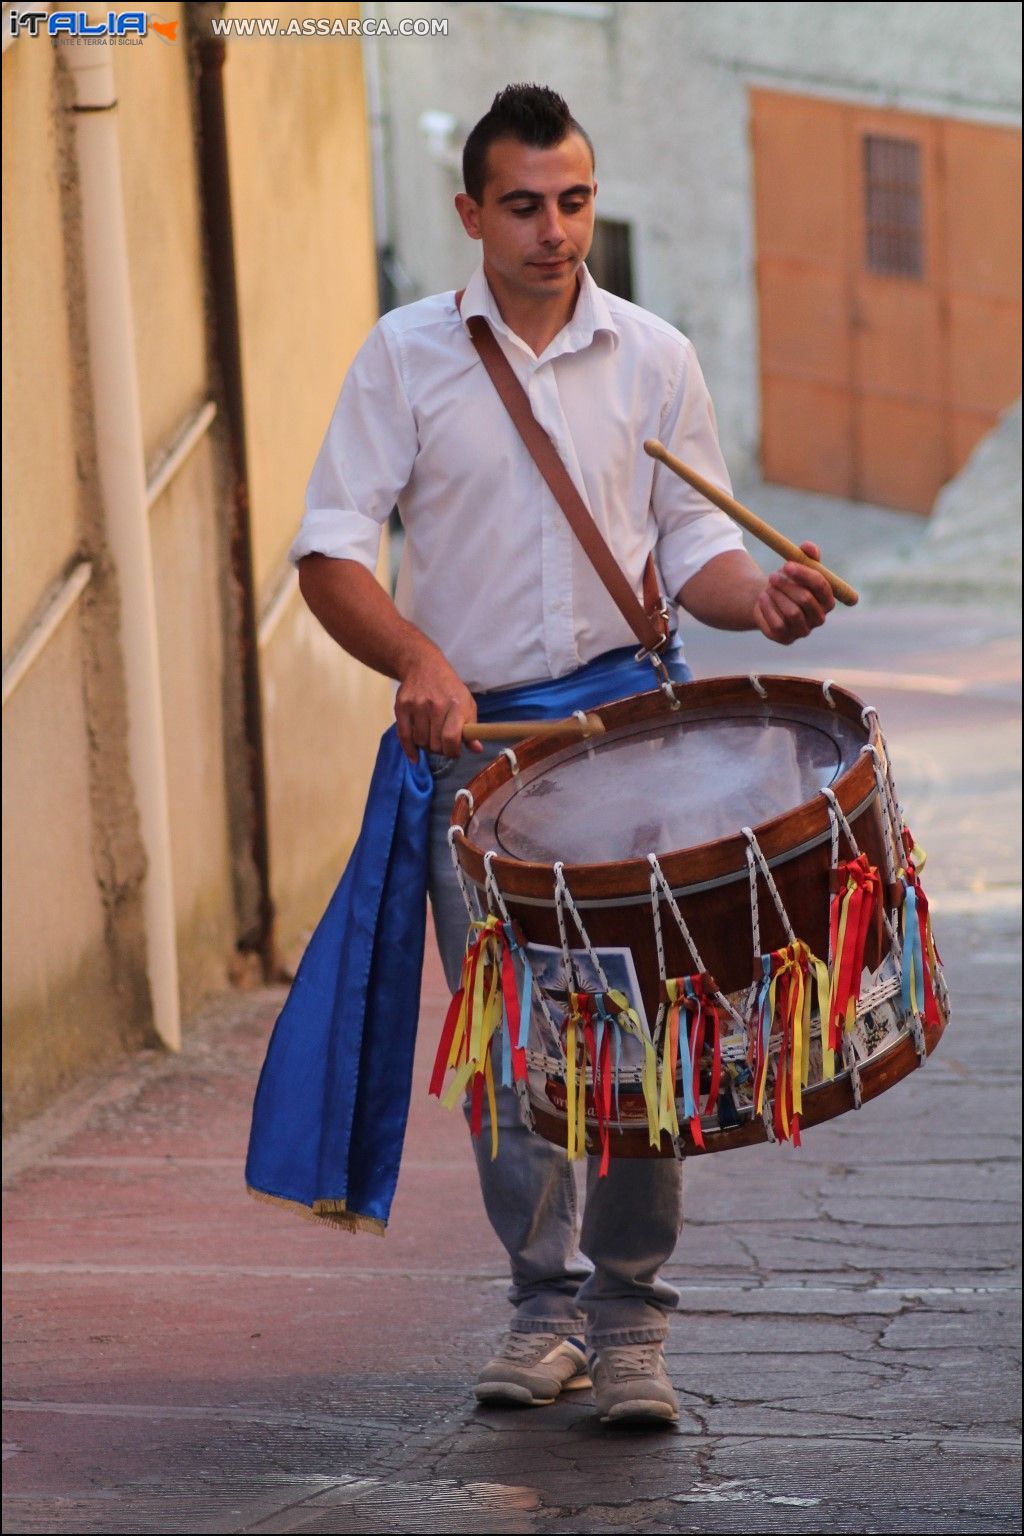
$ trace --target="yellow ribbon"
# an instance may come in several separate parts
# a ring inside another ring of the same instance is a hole
[[[775,1023],[778,983],[783,974],[790,976],[789,1019],[791,1030],[789,1070],[793,1116],[802,1114],[802,1092],[809,1082],[813,1003],[817,1000],[824,1072],[831,1077],[835,1070],[834,1054],[827,1046],[827,1006],[831,985],[827,966],[812,953],[805,942],[797,940],[777,953],[780,963],[770,980],[767,998],[768,1016]],[[758,1084],[755,1107],[759,1115],[763,1110],[767,1073],[765,1069]],[[791,1124],[789,1112],[784,1094],[780,1104],[780,1115],[784,1136],[788,1138]]]
[[[824,1079],[832,1079],[835,1074],[835,1054],[829,1043],[828,1026],[831,982],[827,964],[808,951],[808,962],[814,977],[814,985],[819,1011],[819,1028],[822,1056],[822,1074]],[[805,1087],[809,1074],[809,1058],[805,1066]],[[810,1029],[808,1025],[808,1058],[809,1054]]]
[[[490,1049],[491,1041],[502,1025],[501,951],[500,939],[502,924],[492,913],[486,920],[472,922],[469,929],[462,976],[463,996],[447,1060],[447,1068],[456,1067],[455,1073],[440,1102],[447,1108],[452,1109],[477,1073],[483,1073],[491,1126],[491,1159],[496,1158],[498,1150],[498,1130],[495,1093]],[[475,972],[471,996],[468,983],[475,957]],[[464,1050],[468,1051],[467,1059],[458,1063]]]
[[[582,1157],[585,1147],[585,1124],[581,1137],[580,1110],[577,1100],[578,1090],[577,1067],[577,1022],[578,1014],[571,1006],[566,1021],[565,1053],[566,1057],[566,1105],[567,1127],[567,1154],[570,1161]],[[585,1071],[579,1098],[583,1101],[585,1117]]]
[[[649,1141],[652,1146],[660,1146],[660,1128],[657,1059],[656,1052],[648,1031],[642,1024],[638,1015],[623,992],[612,990],[606,994],[608,1001],[618,1009],[616,1024],[640,1043],[643,1053],[643,1062],[641,1082],[648,1122]]]

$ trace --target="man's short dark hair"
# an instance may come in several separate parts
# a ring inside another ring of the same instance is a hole
[[[490,146],[499,140],[510,139],[533,148],[551,148],[559,144],[572,132],[584,138],[594,162],[594,149],[588,134],[572,116],[564,99],[550,88],[529,84],[516,84],[508,86],[496,95],[489,110],[471,130],[463,149],[463,174],[465,191],[476,202],[482,202],[487,174],[487,157]]]

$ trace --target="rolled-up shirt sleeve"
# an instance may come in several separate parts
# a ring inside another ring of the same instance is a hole
[[[673,598],[702,567],[719,554],[744,547],[741,532],[731,519],[663,464],[656,463],[652,491],[652,508],[659,531],[657,557],[667,593]],[[731,494],[731,485],[720,447],[712,402],[692,345],[686,341],[679,380],[662,413],[661,441],[673,454],[724,491]]]
[[[417,452],[417,427],[402,378],[395,342],[383,320],[376,325],[353,362],[340,393],[307,486],[303,520],[287,556],[294,565],[311,552],[359,562],[372,572],[376,568],[382,527],[410,477]]]

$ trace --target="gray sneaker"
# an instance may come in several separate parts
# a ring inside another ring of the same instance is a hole
[[[582,1339],[550,1333],[510,1332],[500,1351],[482,1370],[473,1389],[479,1402],[501,1402],[526,1406],[538,1406],[553,1403],[562,1391],[589,1387],[591,1383],[586,1371],[586,1357]]]
[[[656,1342],[618,1346],[605,1346],[590,1356],[590,1368],[598,1411],[603,1423],[638,1422],[677,1422],[679,1414],[679,1404],[665,1365],[661,1343]]]

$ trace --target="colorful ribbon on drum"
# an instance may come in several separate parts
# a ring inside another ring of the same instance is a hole
[[[636,1040],[642,1052],[641,1086],[648,1126],[649,1144],[659,1146],[657,1060],[655,1048],[648,1029],[624,993],[611,988],[605,995],[615,1009],[614,1024],[616,1029]],[[616,1101],[618,1097],[618,1087],[616,1083]]]
[[[941,1022],[935,987],[941,963],[934,941],[928,903],[917,870],[925,859],[907,828],[902,834],[906,862],[897,875],[902,886],[901,931],[903,953],[902,966],[902,1002],[906,1011],[924,1020],[926,1027],[938,1026]]]
[[[569,1005],[562,1027],[566,1077],[567,1151],[570,1160],[580,1157],[586,1149],[586,1083],[588,1059],[590,1066],[593,1103],[602,1155],[600,1173],[606,1175],[609,1155],[609,1125],[612,1103],[611,1050],[612,1030],[602,994],[570,991]]]
[[[800,1144],[800,1116],[802,1112],[802,1090],[809,1078],[812,1004],[816,995],[823,1035],[826,1029],[830,985],[827,965],[812,954],[807,944],[798,940],[761,957],[762,973],[757,996],[756,1030],[754,1043],[755,1105],[757,1113],[763,1113],[769,1058],[769,1044],[775,1026],[779,1031],[779,1050],[776,1064],[774,1105],[772,1109],[773,1129],[777,1140]]]
[[[694,1144],[703,1150],[705,1146],[700,1117],[700,1080],[705,1044],[709,1045],[711,1052],[710,1086],[704,1108],[704,1114],[711,1114],[717,1105],[721,1075],[721,1021],[713,990],[702,973],[680,978],[666,978],[663,985],[667,1008],[662,1045],[662,1058],[659,1103],[659,1128],[676,1138],[680,1133],[676,1105],[676,1081],[681,1078],[684,1117],[688,1122]]]
[[[467,1088],[470,1095],[470,1130],[475,1137],[482,1133],[483,1100],[486,1094],[490,1119],[492,1160],[498,1153],[498,1129],[491,1050],[492,1041],[500,1034],[502,1045],[502,1086],[526,1081],[525,1035],[530,1013],[520,1006],[515,967],[516,957],[521,960],[529,976],[529,967],[512,926],[491,913],[487,918],[470,924],[460,986],[452,999],[442,1031],[429,1088],[450,1109]],[[441,1097],[445,1073],[454,1067],[455,1075]]]
[[[607,1175],[610,1157],[610,1125],[618,1115],[622,1033],[637,1039],[643,1052],[641,1081],[651,1143],[658,1145],[657,1066],[653,1043],[626,995],[614,988],[604,992],[569,991],[568,1008],[562,1027],[566,1078],[567,1152],[571,1161],[586,1153],[587,1070],[589,1066],[594,1112],[601,1155],[599,1176]]]
[[[832,957],[832,971],[827,998],[827,1025],[822,1019],[822,1075],[824,1079],[834,1078],[836,1053],[842,1051],[843,1035],[854,1028],[861,989],[869,934],[873,926],[880,937],[882,915],[880,874],[862,852],[857,858],[838,864],[833,874],[833,892],[830,905],[830,953]]]

